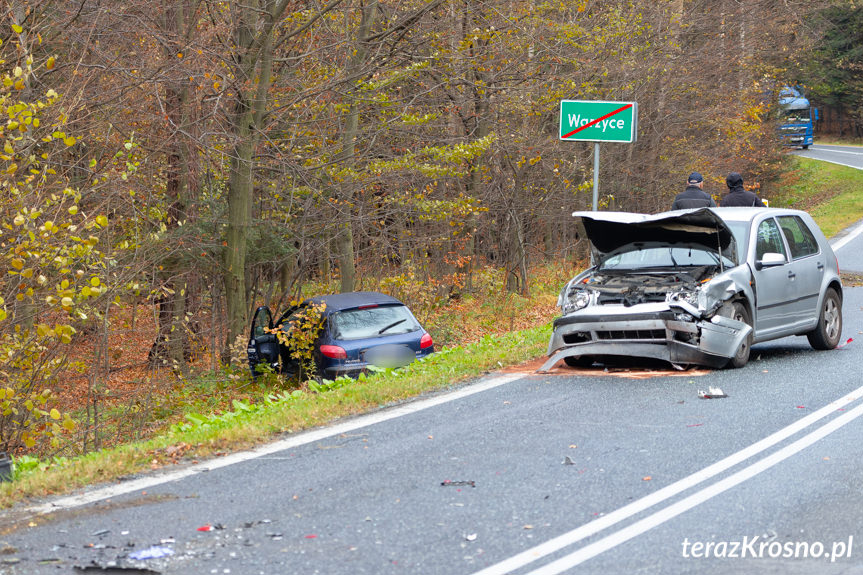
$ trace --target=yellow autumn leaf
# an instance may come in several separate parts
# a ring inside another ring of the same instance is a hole
[[[46,69],[50,70],[54,68],[55,64],[55,59],[53,56],[49,57],[46,63]]]
[[[50,412],[50,415],[51,419],[58,420],[62,417],[60,413],[56,408],[52,408]]]
[[[15,33],[17,34],[21,34],[23,31],[23,27],[17,24],[12,24],[12,28]]]

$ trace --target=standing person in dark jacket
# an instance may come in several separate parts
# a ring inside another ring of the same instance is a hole
[[[759,197],[754,193],[743,188],[743,178],[738,172],[731,172],[726,179],[726,183],[729,189],[729,193],[721,200],[720,207],[766,207]]]
[[[697,172],[693,172],[687,179],[687,186],[685,190],[677,195],[674,200],[671,208],[672,210],[696,208],[707,207],[715,207],[716,205],[714,201],[710,195],[703,191],[703,178],[701,174]]]

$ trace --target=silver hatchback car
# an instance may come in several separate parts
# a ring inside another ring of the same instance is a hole
[[[649,215],[618,212],[576,212],[589,241],[594,265],[568,282],[557,300],[563,316],[556,319],[543,372],[562,359],[570,366],[587,366],[608,356],[629,356],[662,359],[678,366],[741,367],[748,362],[751,344],[793,335],[805,335],[814,349],[833,349],[840,341],[842,326],[842,289],[837,260],[826,238],[808,214],[798,210],[767,208],[702,208]]]

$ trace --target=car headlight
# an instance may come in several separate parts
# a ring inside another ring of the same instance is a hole
[[[591,298],[591,292],[587,290],[580,289],[570,292],[564,303],[562,311],[566,314],[585,308],[589,305]]]
[[[683,301],[697,307],[698,305],[698,290],[681,290],[677,291],[669,292],[666,295],[666,302]]]

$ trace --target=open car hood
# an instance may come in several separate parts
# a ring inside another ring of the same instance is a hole
[[[622,249],[630,246],[634,249],[667,245],[672,246],[699,246],[721,254],[734,262],[738,262],[736,243],[731,231],[719,215],[708,208],[699,208],[691,210],[668,212],[653,215],[623,212],[603,212],[583,211],[575,212],[571,215],[580,219],[590,243],[595,261],[600,262],[613,253],[619,253]]]

